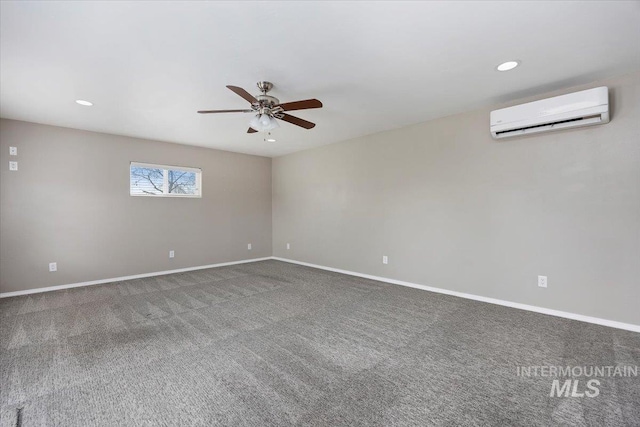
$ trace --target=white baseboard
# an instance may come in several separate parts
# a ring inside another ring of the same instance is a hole
[[[271,257],[275,260],[306,266],[339,273],[360,277],[383,282],[415,288],[438,293],[450,295],[467,299],[505,306],[554,316],[621,329],[636,332],[640,332],[640,325],[631,324],[588,316],[535,306],[492,298],[423,285],[383,277],[360,273],[329,267],[278,257]]]
[[[170,270],[105,279],[69,284],[11,292],[0,293],[1,298],[32,294],[108,283],[192,271],[262,261],[271,259],[320,269],[373,280],[449,295],[494,304],[580,321],[636,332],[640,332],[640,325],[626,323],[567,312],[524,304],[455,291],[418,284],[399,280],[366,274],[279,257],[264,257],[259,258],[228,262]]]
[[[177,273],[199,270],[218,267],[234,265],[254,262],[268,260],[272,259],[272,257],[265,257],[261,258],[250,259],[200,266],[163,271],[126,276],[69,284],[40,288],[28,289],[28,290],[0,293],[0,298],[4,298],[9,297],[39,293],[59,290],[87,286],[116,282],[163,275]]]

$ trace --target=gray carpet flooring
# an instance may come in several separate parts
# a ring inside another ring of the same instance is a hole
[[[137,425],[316,426],[361,425],[408,426],[526,426],[640,426],[640,377],[601,377],[600,394],[593,398],[549,397],[552,377],[518,377],[516,366],[616,366],[640,364],[640,334],[497,306],[275,261],[253,263],[4,299],[0,300],[0,417],[2,426],[133,426]]]

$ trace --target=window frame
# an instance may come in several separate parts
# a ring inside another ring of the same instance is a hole
[[[133,197],[169,198],[202,198],[202,169],[200,168],[172,165],[156,164],[143,162],[131,161],[129,165],[129,195]],[[168,170],[177,170],[181,171],[194,172],[196,177],[196,186],[198,190],[198,194],[163,193],[159,194],[149,194],[145,193],[137,194],[132,194],[131,189],[131,167],[137,167],[153,169],[163,169],[163,191],[168,188]]]

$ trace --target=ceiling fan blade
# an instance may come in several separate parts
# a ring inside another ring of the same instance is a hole
[[[281,119],[292,124],[302,127],[306,129],[310,129],[316,126],[314,123],[307,121],[291,115],[284,113],[283,112]]]
[[[196,111],[201,114],[221,113],[225,113],[242,112],[253,112],[253,110],[249,109],[238,109],[234,110],[202,110]]]
[[[277,105],[276,107],[281,107],[283,111],[289,111],[307,109],[321,108],[323,105],[319,100],[315,99],[308,99],[299,101],[289,102]]]
[[[258,102],[258,100],[253,96],[245,90],[239,87],[230,85],[227,85],[226,87],[249,102],[253,104]]]
[[[250,127],[249,126],[247,133],[257,133],[258,131]]]

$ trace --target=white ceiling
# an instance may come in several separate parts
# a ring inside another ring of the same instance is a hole
[[[497,102],[504,101],[640,69],[640,1],[543,2],[142,2],[1,2],[0,65],[0,117],[269,156],[275,156],[411,124]],[[274,133],[277,143],[263,142],[263,134],[246,134],[250,114],[198,115],[195,110],[246,108],[248,103],[224,87],[228,84],[240,86],[255,94],[258,80],[270,80],[276,85],[271,93],[283,102],[318,97],[325,108],[291,113],[318,124],[314,130],[304,130],[283,122]],[[504,74],[493,70],[498,63],[519,58],[523,65]],[[89,108],[74,104],[75,99],[86,99],[96,104]]]

